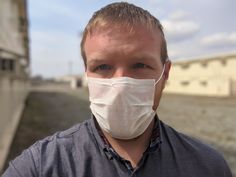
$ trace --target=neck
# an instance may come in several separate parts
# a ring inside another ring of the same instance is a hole
[[[112,137],[111,135],[104,131],[103,132],[106,138],[115,151],[123,158],[130,161],[133,167],[135,168],[138,164],[138,163],[141,159],[143,154],[149,145],[155,121],[154,118],[148,127],[143,134],[136,138],[128,140],[117,139]]]

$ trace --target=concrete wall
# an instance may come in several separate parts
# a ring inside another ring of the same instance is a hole
[[[27,97],[29,85],[29,59],[30,61],[29,54],[28,25],[26,5],[26,0],[0,0],[0,173],[9,149],[12,140],[23,110],[26,97]],[[10,65],[8,61],[13,61]],[[11,64],[14,67],[10,67]]]
[[[0,75],[0,173],[3,166],[9,150],[12,141],[23,111],[25,103],[25,101],[27,97],[29,89],[29,83],[27,79],[21,79],[9,76],[4,75]]]
[[[236,72],[235,68],[236,64],[236,54],[233,55],[216,56],[212,58],[203,58],[195,60],[181,61],[173,63],[170,73],[170,76],[165,89],[166,92],[171,93],[190,94],[197,95],[220,96],[229,96],[235,93],[234,84],[236,80]]]
[[[2,77],[0,75],[0,118],[1,122],[0,127],[0,138],[2,134],[2,131],[7,127],[6,125],[10,124],[14,116],[15,112],[21,107],[25,100],[28,93],[28,91],[29,85],[27,80],[20,80],[9,77]]]
[[[24,40],[25,36],[22,34],[24,29],[24,17],[23,15],[19,15],[20,11],[19,4],[21,0],[1,0],[0,3],[0,48],[4,48],[6,50],[13,51],[18,54],[23,55],[25,55],[25,49]]]

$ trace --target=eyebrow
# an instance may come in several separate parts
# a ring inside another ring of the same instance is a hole
[[[134,59],[136,59],[138,61],[144,61],[153,62],[154,60],[154,63],[157,58],[151,55],[145,55],[147,56],[142,56],[134,57]],[[160,58],[160,60],[161,60],[161,59]]]
[[[94,58],[96,59],[91,59],[86,63],[90,64],[94,64],[107,62],[107,60],[101,59]]]

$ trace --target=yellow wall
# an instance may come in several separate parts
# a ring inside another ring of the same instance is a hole
[[[164,92],[172,93],[189,94],[198,95],[221,96],[229,96],[231,93],[231,82],[236,81],[236,68],[235,70],[236,62],[236,55],[215,56],[217,57],[194,60],[178,61],[173,63],[170,73],[169,79]]]

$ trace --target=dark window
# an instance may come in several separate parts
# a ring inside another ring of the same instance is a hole
[[[206,68],[208,65],[208,63],[206,62],[202,62],[201,65]]]
[[[185,86],[189,85],[189,81],[183,81],[182,80],[181,85]]]
[[[21,17],[19,17],[19,30],[20,32],[24,32],[24,28],[26,24],[26,22],[25,18]]]
[[[6,59],[2,58],[1,60],[0,58],[0,71],[14,71],[15,69],[15,61],[10,59]]]
[[[3,71],[7,70],[7,60],[5,59],[1,59],[1,70]]]
[[[201,85],[205,87],[206,87],[208,83],[206,82],[208,81],[200,81],[200,85]]]
[[[189,68],[189,64],[185,64],[181,65],[182,70],[183,69],[185,69]]]
[[[15,67],[15,63],[14,60],[9,60],[9,69],[10,71],[14,71]]]
[[[224,66],[228,65],[227,64],[227,61],[225,60],[221,60],[221,64]]]

